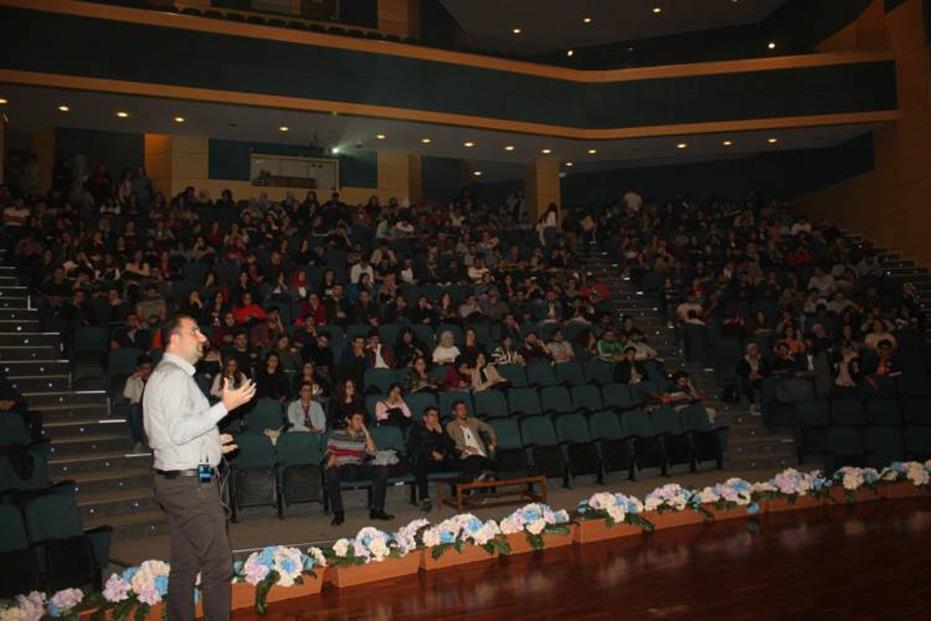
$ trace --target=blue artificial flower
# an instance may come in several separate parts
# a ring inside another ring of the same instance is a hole
[[[747,508],[747,513],[750,514],[755,514],[759,512],[760,511],[760,507],[758,503],[751,503]]]
[[[261,552],[258,557],[258,561],[261,565],[270,567],[273,563],[274,555],[274,547],[265,547]]]
[[[288,558],[284,558],[281,563],[281,567],[284,572],[288,574],[292,574],[295,568],[292,559]]]
[[[440,542],[443,544],[449,544],[454,543],[455,539],[451,531],[445,531],[440,534]]]
[[[49,616],[57,618],[61,616],[62,612],[57,604],[53,602],[48,603],[47,611]]]
[[[200,591],[196,588],[195,588],[193,593],[193,597],[195,605],[199,602],[200,598]]]
[[[130,567],[125,570],[122,574],[122,579],[128,583],[131,583],[132,579],[139,570],[139,567]]]
[[[233,566],[234,573],[238,574],[242,573],[244,562],[242,561],[234,561]]]
[[[164,597],[168,591],[168,576],[162,575],[156,575],[154,581],[154,585],[159,594]]]
[[[366,535],[362,538],[361,542],[363,546],[368,547],[372,540],[372,536],[370,535]]]

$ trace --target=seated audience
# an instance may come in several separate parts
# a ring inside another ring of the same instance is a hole
[[[402,397],[402,389],[400,384],[395,383],[390,386],[387,395],[382,399],[376,402],[375,409],[375,417],[377,424],[382,425],[388,424],[403,427],[410,425],[412,414],[409,407]]]
[[[298,431],[322,434],[326,431],[326,416],[322,407],[319,402],[315,400],[315,386],[309,382],[305,382],[300,386],[299,398],[289,404],[287,410],[287,418],[291,431]]]
[[[446,432],[453,441],[458,458],[459,465],[467,480],[485,479],[488,475],[484,471],[493,469],[493,456],[497,441],[494,429],[482,420],[469,415],[467,405],[463,400],[455,401],[452,407],[452,413],[453,419],[446,424]]]
[[[388,521],[393,520],[394,516],[384,512],[388,477],[387,467],[383,465],[373,465],[367,462],[375,456],[377,448],[364,422],[364,414],[360,411],[354,411],[348,417],[346,427],[330,433],[327,445],[326,480],[327,491],[334,517],[331,523],[335,526],[342,524],[345,520],[340,483],[345,481],[372,480],[372,503],[368,519]]]

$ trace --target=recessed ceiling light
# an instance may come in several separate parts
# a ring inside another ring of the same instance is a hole
[[[184,123],[186,119],[182,116],[175,116],[173,120],[177,123]]]
[[[467,148],[471,148],[475,146],[475,143],[471,141],[467,141],[463,143],[463,146]]]
[[[281,132],[285,132],[289,131],[289,127],[285,126],[281,126],[277,129]]]
[[[724,140],[722,143],[723,146],[732,146],[732,144],[733,144],[731,140]]]
[[[506,145],[504,148],[505,151],[514,151],[515,149],[516,148],[512,145]]]
[[[60,105],[59,107],[58,105],[58,110],[62,112],[68,112],[70,111],[70,107],[66,105]]]
[[[684,149],[688,147],[687,143],[683,142],[681,142],[676,145],[678,149]]]
[[[477,177],[482,176],[483,172],[479,170],[477,170],[473,172],[473,175]]]
[[[552,150],[548,148],[545,148],[541,150],[542,155],[543,154],[548,154],[552,153]]]
[[[662,8],[658,6],[654,7],[653,7],[652,11],[654,14],[658,14],[662,12]]]
[[[571,167],[574,165],[572,161],[568,161],[564,163],[566,167]]]
[[[4,105],[8,103],[8,100],[4,98],[0,98],[0,105]]]
[[[518,27],[513,27],[515,28],[512,28],[511,32],[516,35],[521,34],[522,30],[522,29]]]
[[[128,118],[130,114],[124,111],[119,111],[115,113],[118,118]]]
[[[593,155],[597,153],[597,149],[591,148],[587,150],[587,152],[589,155]]]
[[[570,49],[566,52],[567,57],[572,57],[574,54],[574,50]]]
[[[336,155],[340,153],[340,151],[339,147],[335,146],[331,148],[331,153],[334,155]]]
[[[768,49],[772,50],[776,48],[776,43],[771,41],[767,45]]]
[[[386,139],[386,135],[384,134],[377,134],[375,139],[382,140]]]
[[[431,139],[429,138],[422,138],[421,141],[421,143],[425,144],[429,144],[431,143]]]
[[[771,137],[767,139],[767,142],[771,144],[774,144],[778,142],[778,138],[774,137]]]
[[[583,17],[582,22],[585,24],[591,24],[592,22],[592,17],[588,16],[584,16],[586,17]]]

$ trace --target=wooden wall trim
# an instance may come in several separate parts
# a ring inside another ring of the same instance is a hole
[[[381,40],[370,40],[214,19],[182,14],[70,0],[43,0],[38,6],[35,0],[0,0],[0,6],[57,13],[132,23],[262,39],[295,44],[320,46],[353,51],[381,54],[487,69],[497,70],[582,83],[604,83],[689,76],[804,68],[890,60],[894,58],[892,51],[839,52],[814,54],[610,70],[581,70],[499,58]]]
[[[473,128],[583,140],[608,140],[649,137],[833,125],[886,122],[899,119],[899,110],[893,110],[768,118],[650,126],[589,129],[466,115],[346,102],[310,99],[264,94],[135,82],[78,76],[0,69],[0,82],[25,85],[148,97],[240,105],[309,112],[337,113],[348,115]]]

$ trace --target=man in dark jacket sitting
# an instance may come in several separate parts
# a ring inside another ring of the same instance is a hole
[[[435,407],[429,407],[424,410],[422,421],[411,428],[409,439],[409,454],[413,462],[420,506],[423,511],[428,512],[433,508],[429,495],[428,475],[433,472],[454,471],[458,469],[455,457],[455,444],[443,429],[439,421],[439,410]]]

